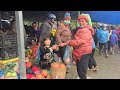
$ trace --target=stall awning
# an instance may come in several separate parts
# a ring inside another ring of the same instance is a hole
[[[102,22],[108,24],[120,24],[120,11],[81,11],[81,13],[86,13],[90,15],[92,20],[93,21]]]

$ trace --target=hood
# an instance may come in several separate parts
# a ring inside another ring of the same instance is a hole
[[[89,25],[88,25],[85,27],[90,29],[88,30],[90,30],[92,35],[94,35],[94,29]]]
[[[115,34],[115,30],[114,31],[113,29],[112,34]]]

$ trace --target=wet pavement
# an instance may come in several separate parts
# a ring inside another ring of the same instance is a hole
[[[102,57],[100,56],[96,56],[95,58],[98,65],[98,69],[100,69],[96,72],[92,71],[88,71],[88,76],[94,79],[120,79],[120,54],[115,53],[117,54],[113,55],[110,55],[109,58]]]
[[[120,54],[117,53],[117,51],[114,55],[110,55],[109,58],[105,58],[104,56],[98,56],[100,55],[95,56],[96,61],[98,65],[98,71],[97,72],[93,71],[89,71],[88,69],[87,76],[93,79],[120,79]],[[78,77],[76,69],[76,66],[72,66],[69,71],[69,72],[66,77],[66,79],[76,79]]]
[[[109,58],[107,58],[104,56],[102,56],[96,55],[95,58],[96,61],[98,66],[98,71],[97,72],[93,71],[89,71],[88,69],[87,76],[93,79],[120,79],[120,54],[117,53],[117,50],[114,55],[110,55]],[[66,79],[77,79],[78,75],[76,70],[76,66],[74,65],[72,65],[69,70],[69,72],[66,76]],[[59,59],[56,54],[55,57],[56,61],[59,61]]]

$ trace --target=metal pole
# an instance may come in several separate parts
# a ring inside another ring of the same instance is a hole
[[[57,11],[57,19],[56,17],[57,23],[57,28],[58,26],[58,22],[59,18],[58,20],[59,15],[59,11]]]
[[[1,15],[1,10],[0,12],[0,27],[2,30],[2,23],[1,18],[2,20]]]
[[[78,11],[78,17],[80,15],[80,11]],[[77,27],[79,27],[79,24],[77,20]]]
[[[26,79],[26,72],[25,59],[25,52],[24,39],[24,32],[23,28],[24,30],[23,23],[23,18],[22,11],[15,11],[16,23],[17,39],[18,41],[18,49],[19,59],[19,63],[20,75],[20,79]]]

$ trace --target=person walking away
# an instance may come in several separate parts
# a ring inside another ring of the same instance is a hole
[[[54,14],[50,13],[49,12],[47,19],[41,26],[41,30],[40,39],[40,43],[42,39],[43,40],[44,37],[48,36],[52,37],[52,33],[51,32],[53,28],[53,25],[55,24],[53,24],[56,18],[56,16]]]
[[[98,31],[97,27],[93,27],[94,29],[95,35],[94,33],[93,37],[95,44],[95,46],[98,46],[98,42],[97,35],[97,29]]]
[[[104,46],[104,50],[106,58],[108,58],[108,34],[107,27],[106,26],[102,26],[104,27],[100,28],[99,32],[96,34],[98,34],[97,37],[98,35],[99,47],[99,53],[102,57],[103,56],[102,51],[103,46]]]
[[[91,69],[92,71],[92,66],[94,66],[94,69],[93,70],[96,71],[97,71],[97,67],[98,67],[94,57],[95,51],[95,46],[96,48],[94,40],[92,37],[92,53],[90,55],[89,66],[88,64],[90,71]]]
[[[111,48],[109,49],[111,49],[111,53],[114,54],[115,50],[115,48],[118,44],[118,37],[115,33],[115,30],[113,30],[111,35],[110,38],[110,44]]]
[[[112,33],[112,29],[113,31],[112,26],[108,26],[108,32],[109,30],[108,39],[108,52],[110,52],[110,37]]]
[[[88,15],[81,14],[83,15],[79,15],[78,18],[78,23],[80,24],[80,28],[79,26],[77,33],[74,35],[74,39],[72,40],[67,41],[69,42],[59,44],[59,46],[64,46],[69,45],[73,47],[74,48],[72,54],[73,52],[73,56],[77,59],[76,61],[77,71],[80,78],[81,79],[87,79],[87,72],[88,64],[90,59],[90,55],[92,52],[92,36],[94,33],[94,29],[90,26],[88,22],[89,22],[89,20],[87,16]]]
[[[119,52],[118,52],[120,55],[120,29],[119,27],[116,31],[116,33],[118,37],[118,42]]]
[[[71,39],[72,35],[70,28],[70,25],[71,17],[69,12],[66,12],[64,15],[63,21],[58,25],[58,28],[56,34],[56,43],[58,44],[65,43]],[[60,56],[63,62],[64,51],[65,53],[66,46],[60,46],[59,49],[59,58]]]

